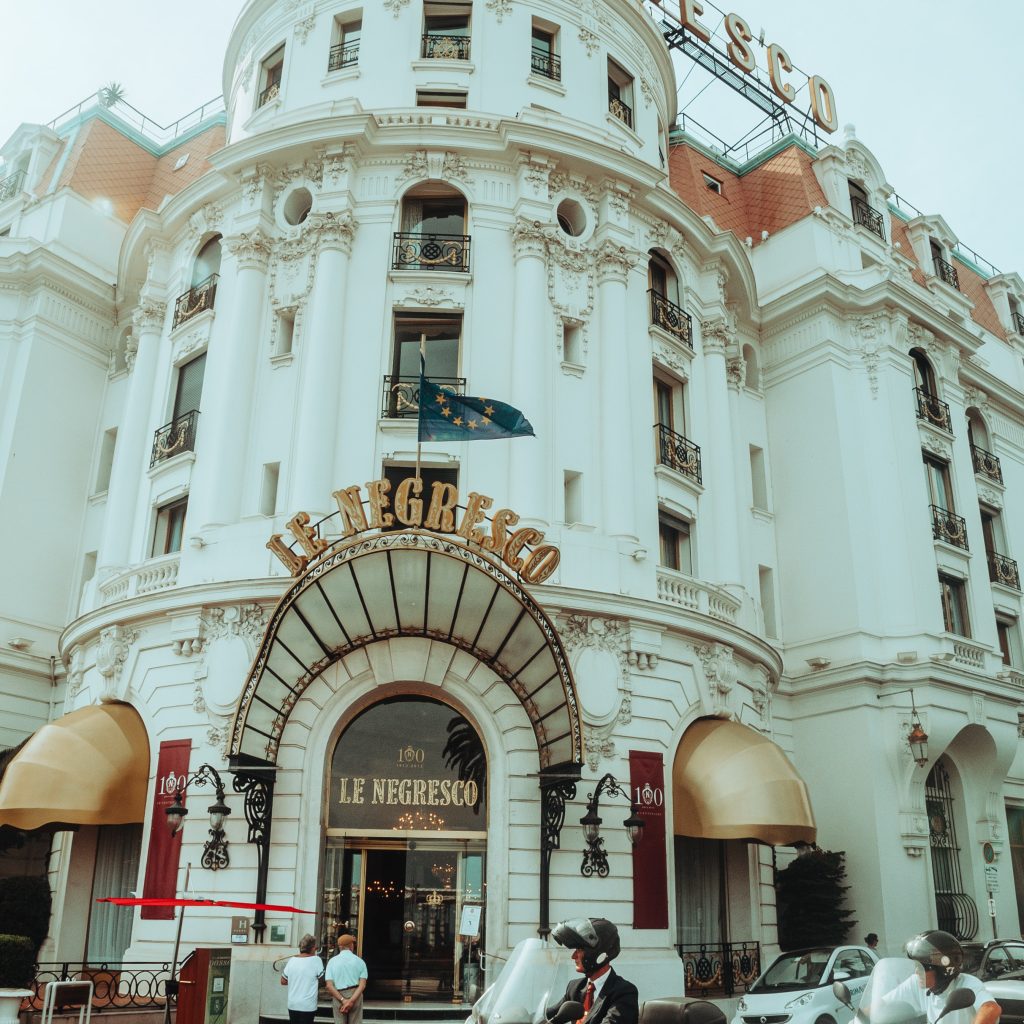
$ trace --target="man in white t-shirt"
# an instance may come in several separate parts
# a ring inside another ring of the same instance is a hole
[[[318,1000],[319,983],[324,974],[324,965],[316,953],[316,939],[312,934],[305,934],[299,942],[299,954],[289,959],[282,973],[281,984],[288,987],[288,997],[287,1004],[291,1024],[313,1024]]]
[[[349,934],[342,934],[337,938],[338,954],[328,961],[326,972],[327,988],[332,1000],[333,1013],[335,1024],[362,1024],[362,997],[367,983],[368,973],[366,963],[355,954],[356,938]]]
[[[944,931],[932,930],[914,937],[906,944],[906,955],[918,964],[917,973],[888,994],[887,1001],[895,999],[908,1003],[926,1017],[927,1024],[935,1024],[942,1012],[951,993],[961,989],[969,989],[975,996],[973,1004],[963,1009],[951,1011],[942,1018],[943,1024],[997,1024],[1002,1011],[989,990],[974,976],[962,973],[963,951],[955,937]]]

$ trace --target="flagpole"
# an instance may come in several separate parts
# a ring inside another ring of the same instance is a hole
[[[176,936],[173,951],[169,981],[165,987],[164,1024],[170,1024],[170,1014],[171,996],[174,995],[176,1006],[178,1001],[178,985],[175,978],[180,944],[185,907],[181,906],[178,918]],[[187,892],[189,886],[191,863],[189,862],[186,867],[186,873],[183,892]]]
[[[420,482],[421,472],[421,451],[422,443],[420,439],[421,431],[423,394],[425,373],[425,332],[421,331],[419,351],[420,355],[420,368],[418,397],[417,448],[415,474],[416,480]]]

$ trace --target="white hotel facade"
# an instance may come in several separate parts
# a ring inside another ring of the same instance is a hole
[[[47,871],[56,899],[42,962],[157,962],[169,960],[175,922],[95,905],[95,897],[182,887],[186,863],[198,893],[313,909],[325,938],[342,922],[356,930],[383,997],[469,993],[477,949],[500,957],[551,920],[600,913],[621,926],[623,971],[648,996],[719,991],[724,978],[700,960],[735,962],[734,981],[778,948],[773,873],[802,841],[845,852],[857,925],[892,948],[927,925],[987,936],[985,857],[996,867],[998,931],[1019,934],[1024,883],[1024,761],[1017,757],[1024,672],[1017,553],[1024,549],[1024,281],[968,257],[942,216],[906,212],[870,149],[849,134],[817,149],[790,135],[738,165],[676,129],[674,69],[660,27],[636,0],[383,0],[249,0],[231,34],[224,65],[224,101],[163,132],[113,96],[85,104],[48,126],[23,125],[0,150],[0,511],[7,539],[0,599],[0,743],[10,747],[0,788],[4,873]],[[498,398],[525,411],[537,439],[423,445],[424,494],[489,495],[530,549],[550,543],[561,560],[543,583],[518,579],[515,550],[493,551],[434,522],[342,537],[334,492],[415,475],[418,349],[425,337],[427,375],[457,393]],[[230,865],[203,869],[205,791],[195,783],[181,838],[165,837],[166,764],[189,773],[209,763],[226,780]],[[238,1006],[275,1006],[270,967],[315,919],[271,914],[236,952]],[[648,825],[631,855],[622,798],[601,799],[609,877],[583,877],[580,817],[605,772],[633,791]],[[231,910],[186,916],[182,947],[229,944]],[[463,906],[482,907],[482,935],[471,948],[454,934]],[[292,552],[294,575],[266,545],[273,534]],[[907,738],[915,722],[928,734],[918,765]],[[299,511],[324,524],[300,543]]]

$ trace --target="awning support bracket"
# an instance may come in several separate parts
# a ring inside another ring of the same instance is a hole
[[[248,842],[257,846],[257,880],[255,902],[265,904],[267,895],[275,771],[273,766],[269,765],[262,769],[258,766],[233,768],[234,775],[233,786],[235,792],[244,794],[244,813],[248,828]],[[254,913],[253,931],[256,943],[262,943],[266,929],[265,910],[257,909]]]
[[[541,855],[539,916],[538,935],[545,939],[550,932],[549,889],[551,856],[553,851],[560,848],[560,833],[564,823],[566,803],[576,797],[576,787],[582,771],[582,764],[567,763],[540,772],[541,804],[541,820],[540,851]]]

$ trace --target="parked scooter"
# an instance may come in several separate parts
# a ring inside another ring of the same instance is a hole
[[[932,1021],[906,997],[920,985],[916,972],[916,962],[905,958],[887,958],[879,961],[873,969],[856,1008],[848,986],[842,981],[833,982],[833,992],[838,1000],[855,1012],[853,1024],[935,1024],[949,1013],[973,1006],[975,994],[969,989],[955,989],[950,992],[940,1014]]]

